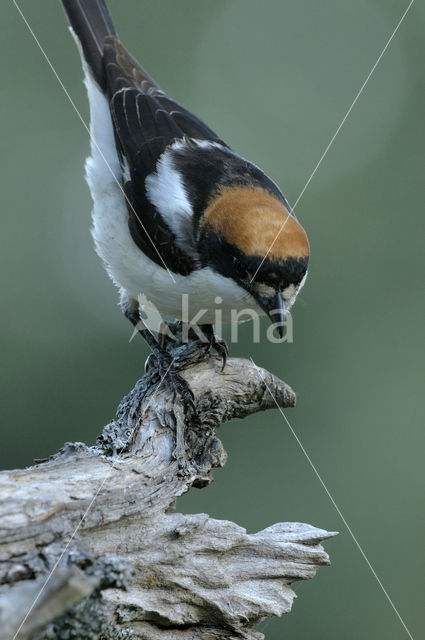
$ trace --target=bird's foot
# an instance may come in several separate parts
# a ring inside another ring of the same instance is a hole
[[[176,364],[175,369],[181,369],[206,359],[211,348],[214,349],[222,360],[222,371],[224,370],[229,352],[227,344],[224,340],[216,336],[212,325],[201,325],[197,328],[194,328],[189,325],[184,325],[180,321],[173,326],[173,333],[174,339],[170,340],[168,336],[164,333],[160,335],[160,341],[157,346],[160,350],[163,359],[168,365],[173,357]],[[145,373],[154,367],[161,368],[158,359],[158,349],[154,349],[153,353],[149,355],[145,362]]]
[[[162,384],[166,384],[173,392],[173,402],[178,394],[180,396],[186,417],[192,417],[196,416],[195,398],[188,382],[180,375],[175,367],[174,360],[167,352],[163,351],[159,353],[153,354],[147,359],[150,368],[154,363],[158,371],[158,375]]]
[[[229,349],[227,344],[225,340],[218,338],[215,335],[213,339],[210,343],[210,346],[216,351],[218,355],[222,360],[222,364],[221,371],[223,372],[226,364],[228,355],[229,353]]]
[[[215,335],[213,325],[202,325],[202,330],[209,343],[209,348],[213,348],[217,352],[218,356],[222,358],[222,366],[221,371],[224,370],[229,352],[228,346],[225,340],[219,338]]]

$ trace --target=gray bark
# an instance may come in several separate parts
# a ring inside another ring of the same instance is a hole
[[[279,523],[252,535],[235,523],[213,519],[205,514],[183,515],[173,511],[176,499],[194,486],[203,487],[211,481],[211,469],[224,465],[227,456],[215,431],[222,422],[276,406],[267,386],[281,407],[293,407],[296,396],[288,385],[246,360],[231,359],[221,374],[219,360],[194,347],[190,359],[198,361],[181,371],[194,392],[198,417],[185,417],[181,405],[158,380],[156,369],[150,370],[120,404],[115,420],[105,427],[95,446],[68,442],[56,455],[27,469],[0,473],[0,640],[11,640],[20,626],[19,639],[71,638],[136,639],[263,639],[253,626],[263,618],[289,612],[295,595],[290,586],[293,581],[313,578],[319,566],[330,562],[320,543],[335,534],[301,523]],[[173,355],[182,367],[188,354],[175,350]]]

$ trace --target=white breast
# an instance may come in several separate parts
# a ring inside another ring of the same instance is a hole
[[[97,252],[104,262],[107,272],[121,291],[121,298],[136,301],[143,294],[154,304],[164,318],[182,318],[182,295],[187,293],[188,311],[191,317],[201,309],[207,310],[199,322],[204,323],[214,323],[217,308],[221,311],[224,323],[230,321],[232,309],[239,311],[246,308],[252,308],[262,315],[261,311],[249,294],[232,280],[219,275],[209,268],[198,270],[187,276],[170,274],[147,257],[135,244],[129,232],[127,207],[121,187],[121,170],[115,144],[111,119],[107,101],[85,68],[86,75],[85,79],[90,105],[91,156],[86,160],[86,177],[94,203],[92,215],[93,221],[92,232]],[[157,202],[161,201],[161,210],[168,212],[167,220],[174,231],[173,224],[181,229],[191,215],[184,189],[166,158],[157,168],[157,173],[148,181],[150,197]],[[167,189],[181,202],[176,212],[170,211]],[[172,213],[178,214],[173,223]],[[182,238],[182,242],[189,240]]]

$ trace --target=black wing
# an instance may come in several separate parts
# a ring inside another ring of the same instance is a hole
[[[104,63],[107,89],[110,100],[110,108],[116,136],[116,142],[123,168],[127,168],[131,179],[123,183],[129,202],[129,228],[134,241],[148,256],[158,264],[162,264],[158,251],[169,268],[178,273],[187,274],[195,268],[195,255],[191,256],[179,246],[174,234],[155,207],[146,197],[145,178],[155,170],[158,160],[167,147],[175,141],[186,136],[209,140],[217,140],[218,136],[195,116],[169,98],[144,71],[125,49],[116,37],[111,36],[105,39],[104,52]]]
[[[129,227],[133,240],[154,262],[163,267],[165,263],[174,273],[189,274],[196,266],[194,258],[178,246],[175,236],[158,211],[146,198],[145,178],[155,170],[159,158],[166,148],[176,140],[186,137],[219,142],[218,136],[197,117],[167,96],[127,51],[118,39],[104,0],[62,0],[72,27],[80,40],[85,58],[97,83],[109,99],[116,142],[124,175],[130,175],[130,180],[124,180],[123,185],[126,195],[129,214]]]

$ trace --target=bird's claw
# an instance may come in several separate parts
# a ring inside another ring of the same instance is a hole
[[[225,340],[217,338],[215,336],[211,341],[211,347],[217,352],[218,356],[222,358],[222,362],[221,373],[224,370],[229,352],[228,346]]]
[[[180,396],[183,406],[185,414],[188,418],[191,413],[194,418],[197,414],[195,403],[195,396],[189,384],[174,368],[171,358],[166,354],[161,354],[159,357],[155,356],[155,363],[158,367],[158,372],[162,382],[163,382],[170,388],[173,393],[173,400],[175,400],[176,396]]]
[[[152,369],[156,366],[157,366],[157,358],[155,354],[154,353],[150,353],[148,357],[147,357],[145,361],[144,368],[145,373],[149,373],[147,372]]]

